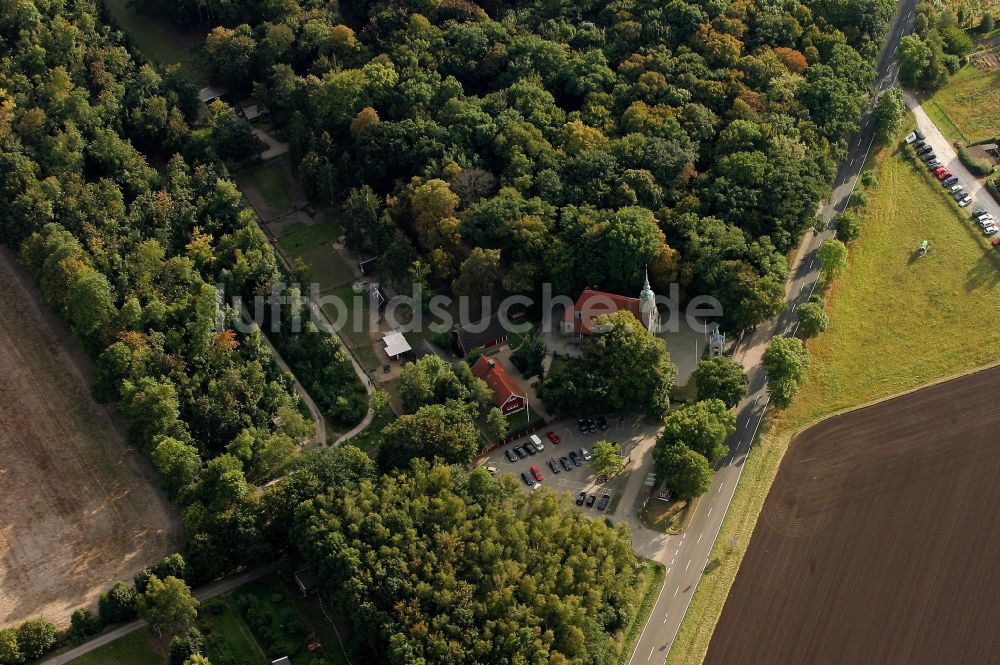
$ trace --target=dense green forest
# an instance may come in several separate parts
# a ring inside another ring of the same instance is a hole
[[[388,204],[344,217],[354,246],[393,257],[384,266],[390,277],[406,282],[408,262],[397,259],[422,254],[439,286],[460,274],[470,246],[500,250],[505,291],[532,294],[547,280],[556,291],[573,294],[586,285],[635,291],[643,266],[649,264],[655,291],[677,280],[689,295],[708,293],[722,300],[728,327],[741,329],[766,319],[780,309],[787,264],[782,257],[814,222],[818,201],[828,193],[835,162],[867,103],[873,60],[894,4],[889,0],[741,1],[474,2],[464,0],[326,3],[266,2],[175,2],[176,19],[220,24],[207,37],[206,48],[215,79],[256,92],[287,132],[302,180],[314,198],[339,204],[351,188],[367,185]]]
[[[352,613],[355,639],[376,652],[387,653],[389,663],[611,663],[616,655],[612,636],[627,627],[636,610],[630,598],[639,568],[624,525],[612,530],[602,520],[591,520],[553,492],[520,493],[509,476],[491,477],[483,468],[467,474],[451,467],[417,464],[410,473],[363,481],[353,493],[334,489],[300,505],[295,518],[295,535],[338,606]]]
[[[274,476],[287,465],[314,429],[288,378],[277,368],[259,332],[239,333],[232,308],[218,309],[218,297],[265,295],[283,279],[275,258],[218,155],[250,129],[228,108],[213,108],[199,120],[195,91],[172,69],[157,71],[129,50],[122,35],[101,22],[98,5],[89,1],[20,1],[0,3],[0,154],[0,240],[12,248],[37,279],[45,299],[65,320],[96,364],[93,393],[99,402],[119,402],[131,443],[149,455],[160,472],[163,485],[183,509],[197,579],[208,579],[237,565],[258,560],[270,553],[257,529],[254,485]],[[350,398],[342,419],[352,424],[364,415],[365,395],[343,351],[328,336],[315,333],[277,341],[293,354],[311,353],[321,366],[306,379],[320,377],[327,394]]]

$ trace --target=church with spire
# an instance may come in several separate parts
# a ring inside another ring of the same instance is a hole
[[[562,330],[564,334],[580,337],[603,332],[600,325],[594,323],[594,319],[623,310],[631,312],[648,330],[655,333],[659,320],[655,294],[650,287],[647,269],[643,286],[638,298],[589,289],[585,289],[580,295],[573,307],[567,310],[562,321]]]

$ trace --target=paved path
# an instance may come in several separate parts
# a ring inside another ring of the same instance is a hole
[[[144,627],[147,623],[142,620],[136,620],[113,629],[69,650],[49,657],[39,661],[39,665],[64,665],[98,648]],[[201,602],[226,594],[248,583],[270,574],[276,569],[276,564],[270,564],[241,575],[216,582],[193,592],[195,597]]]
[[[639,534],[637,548],[640,553],[661,562],[667,569],[664,585],[632,655],[630,665],[649,665],[663,663],[672,644],[704,570],[737,486],[745,460],[763,417],[769,400],[766,388],[766,375],[762,366],[762,356],[772,338],[781,335],[793,335],[797,329],[796,307],[809,299],[819,277],[819,262],[816,255],[823,242],[833,236],[830,223],[835,215],[846,208],[874,137],[875,125],[873,115],[870,109],[862,117],[858,134],[851,139],[847,154],[838,171],[830,202],[819,211],[827,226],[822,233],[809,232],[803,240],[786,285],[786,310],[774,320],[761,324],[738,344],[734,358],[744,366],[750,381],[748,396],[737,406],[737,429],[730,441],[730,454],[719,463],[710,489],[702,498],[685,533],[677,536],[659,536],[650,540]],[[900,38],[912,28],[916,0],[901,0],[877,65],[878,76],[874,84],[875,91],[880,92],[896,84],[898,67],[894,54]]]

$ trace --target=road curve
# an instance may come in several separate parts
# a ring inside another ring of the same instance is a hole
[[[861,118],[859,132],[850,140],[847,155],[839,167],[829,202],[819,211],[827,227],[822,233],[809,232],[803,240],[786,285],[786,310],[776,318],[759,326],[738,344],[734,358],[744,366],[750,381],[748,396],[737,406],[737,429],[730,441],[730,454],[718,464],[711,488],[702,498],[685,534],[671,537],[657,559],[668,569],[663,586],[630,660],[630,665],[652,665],[664,662],[702,575],[737,486],[745,459],[767,407],[766,375],[762,366],[762,355],[771,339],[780,335],[793,335],[797,329],[796,307],[809,299],[819,277],[818,251],[823,242],[833,236],[831,219],[846,208],[874,138],[875,128],[873,113],[870,108]],[[876,64],[877,77],[872,86],[876,94],[896,84],[898,73],[895,51],[901,37],[912,29],[916,0],[901,0],[888,33],[886,42]]]

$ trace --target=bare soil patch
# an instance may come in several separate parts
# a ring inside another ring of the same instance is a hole
[[[0,324],[0,461],[0,628],[40,614],[64,626],[75,608],[94,604],[99,594],[117,580],[127,578],[177,548],[182,530],[173,507],[157,488],[156,474],[141,453],[128,447],[114,410],[94,403],[89,394],[90,364],[63,323],[49,310],[8,249],[0,247],[0,291],[5,299]]]
[[[1000,530],[995,529],[995,508],[1000,502],[1000,412],[987,405],[1000,386],[1000,368],[992,368],[830,419],[803,432],[791,443],[766,502],[708,651],[706,664],[797,664],[893,663],[922,664],[994,662],[1000,650],[1000,634],[994,629],[1000,619],[1000,575],[996,575],[996,553],[1000,544]]]

